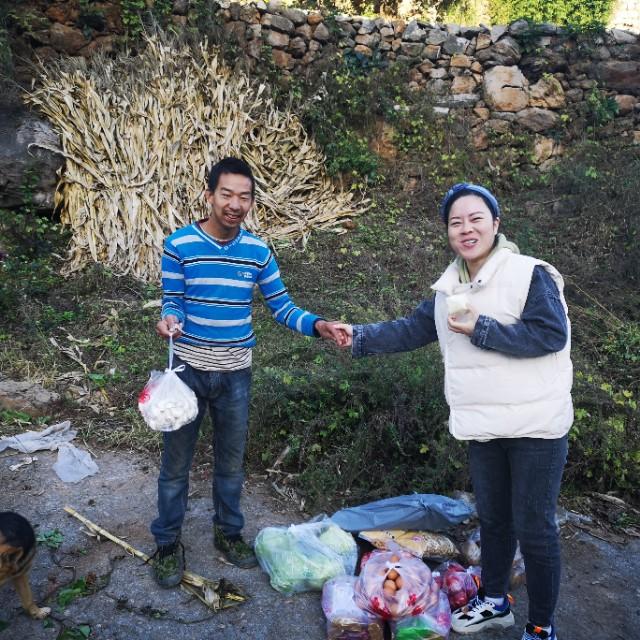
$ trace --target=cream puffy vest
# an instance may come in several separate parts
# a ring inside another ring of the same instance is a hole
[[[501,249],[488,259],[472,283],[459,284],[457,267],[452,263],[432,288],[436,291],[435,308],[436,327],[445,368],[445,395],[450,408],[449,429],[454,438],[465,440],[485,440],[510,437],[560,438],[567,433],[573,421],[573,408],[571,396],[572,368],[570,357],[570,324],[568,342],[561,351],[539,357],[515,357],[473,346],[468,336],[450,331],[447,326],[446,296],[466,293],[472,306],[481,314],[493,318],[504,325],[519,321],[526,302],[534,267],[542,265],[556,282],[566,312],[562,278],[555,268],[543,261],[513,253],[507,249]]]

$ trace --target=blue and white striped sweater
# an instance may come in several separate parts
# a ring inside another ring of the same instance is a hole
[[[257,341],[252,327],[251,309],[253,298],[253,286],[257,284],[275,320],[291,329],[309,336],[314,336],[314,323],[319,317],[294,305],[280,276],[278,265],[272,252],[262,240],[242,229],[233,241],[225,245],[220,245],[194,223],[178,230],[166,239],[162,259],[162,275],[163,297],[162,316],[175,315],[183,324],[183,333],[179,340],[193,345],[228,347],[253,347]]]

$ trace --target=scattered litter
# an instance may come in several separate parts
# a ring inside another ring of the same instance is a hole
[[[60,479],[64,482],[76,483],[88,476],[96,474],[99,470],[98,466],[91,456],[89,452],[81,450],[69,443],[64,443],[58,447],[58,458],[53,468]]]
[[[216,581],[205,578],[185,570],[181,584],[181,588],[195,596],[209,608],[216,611],[240,604],[246,601],[247,597],[235,586],[230,582],[224,579]],[[65,506],[64,511],[82,522],[88,530],[98,537],[106,538],[125,549],[130,554],[148,562],[150,557],[86,518],[69,506]]]
[[[70,428],[70,420],[49,427],[41,431],[30,431],[17,435],[0,439],[0,452],[8,448],[12,448],[24,453],[31,453],[43,450],[58,450],[58,457],[52,468],[63,482],[77,482],[90,475],[97,473],[99,469],[89,453],[76,447],[69,442],[77,436],[77,431]],[[10,470],[14,470],[31,463],[38,458],[25,458],[22,462],[11,466]]]
[[[27,454],[42,450],[56,450],[61,444],[66,443],[74,439],[77,433],[75,430],[70,429],[70,421],[66,421],[53,425],[41,431],[29,431],[19,435],[4,438],[0,439],[0,452],[8,448],[12,448]]]
[[[15,471],[23,467],[29,465],[38,460],[38,458],[36,457],[27,456],[17,463],[9,466],[10,471]]]

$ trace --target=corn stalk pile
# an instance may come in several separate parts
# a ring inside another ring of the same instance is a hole
[[[312,229],[344,230],[341,223],[364,210],[365,202],[354,202],[353,194],[337,189],[324,172],[324,157],[294,114],[277,110],[264,87],[239,72],[228,69],[206,42],[196,47],[169,45],[156,37],[149,37],[144,52],[133,58],[123,54],[115,60],[97,56],[90,61],[68,59],[40,70],[39,83],[25,98],[49,119],[61,137],[61,153],[67,160],[55,195],[62,223],[70,226],[73,233],[65,272],[77,271],[93,261],[108,265],[116,274],[129,274],[146,281],[158,281],[163,238],[177,228],[207,215],[203,194],[208,166],[226,156],[240,156],[248,162],[256,176],[256,204],[246,221],[246,227],[272,244],[299,241],[303,247]]]

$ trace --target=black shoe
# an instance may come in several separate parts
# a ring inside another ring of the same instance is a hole
[[[156,551],[149,561],[153,560],[152,566],[155,579],[159,586],[166,588],[176,587],[181,581],[184,573],[185,565],[184,545],[178,540],[173,543],[168,545],[158,546]]]
[[[251,568],[257,566],[257,561],[253,549],[243,539],[241,535],[228,536],[224,534],[220,528],[214,525],[213,531],[214,533],[214,547],[219,550],[227,561],[236,566],[242,568]]]

